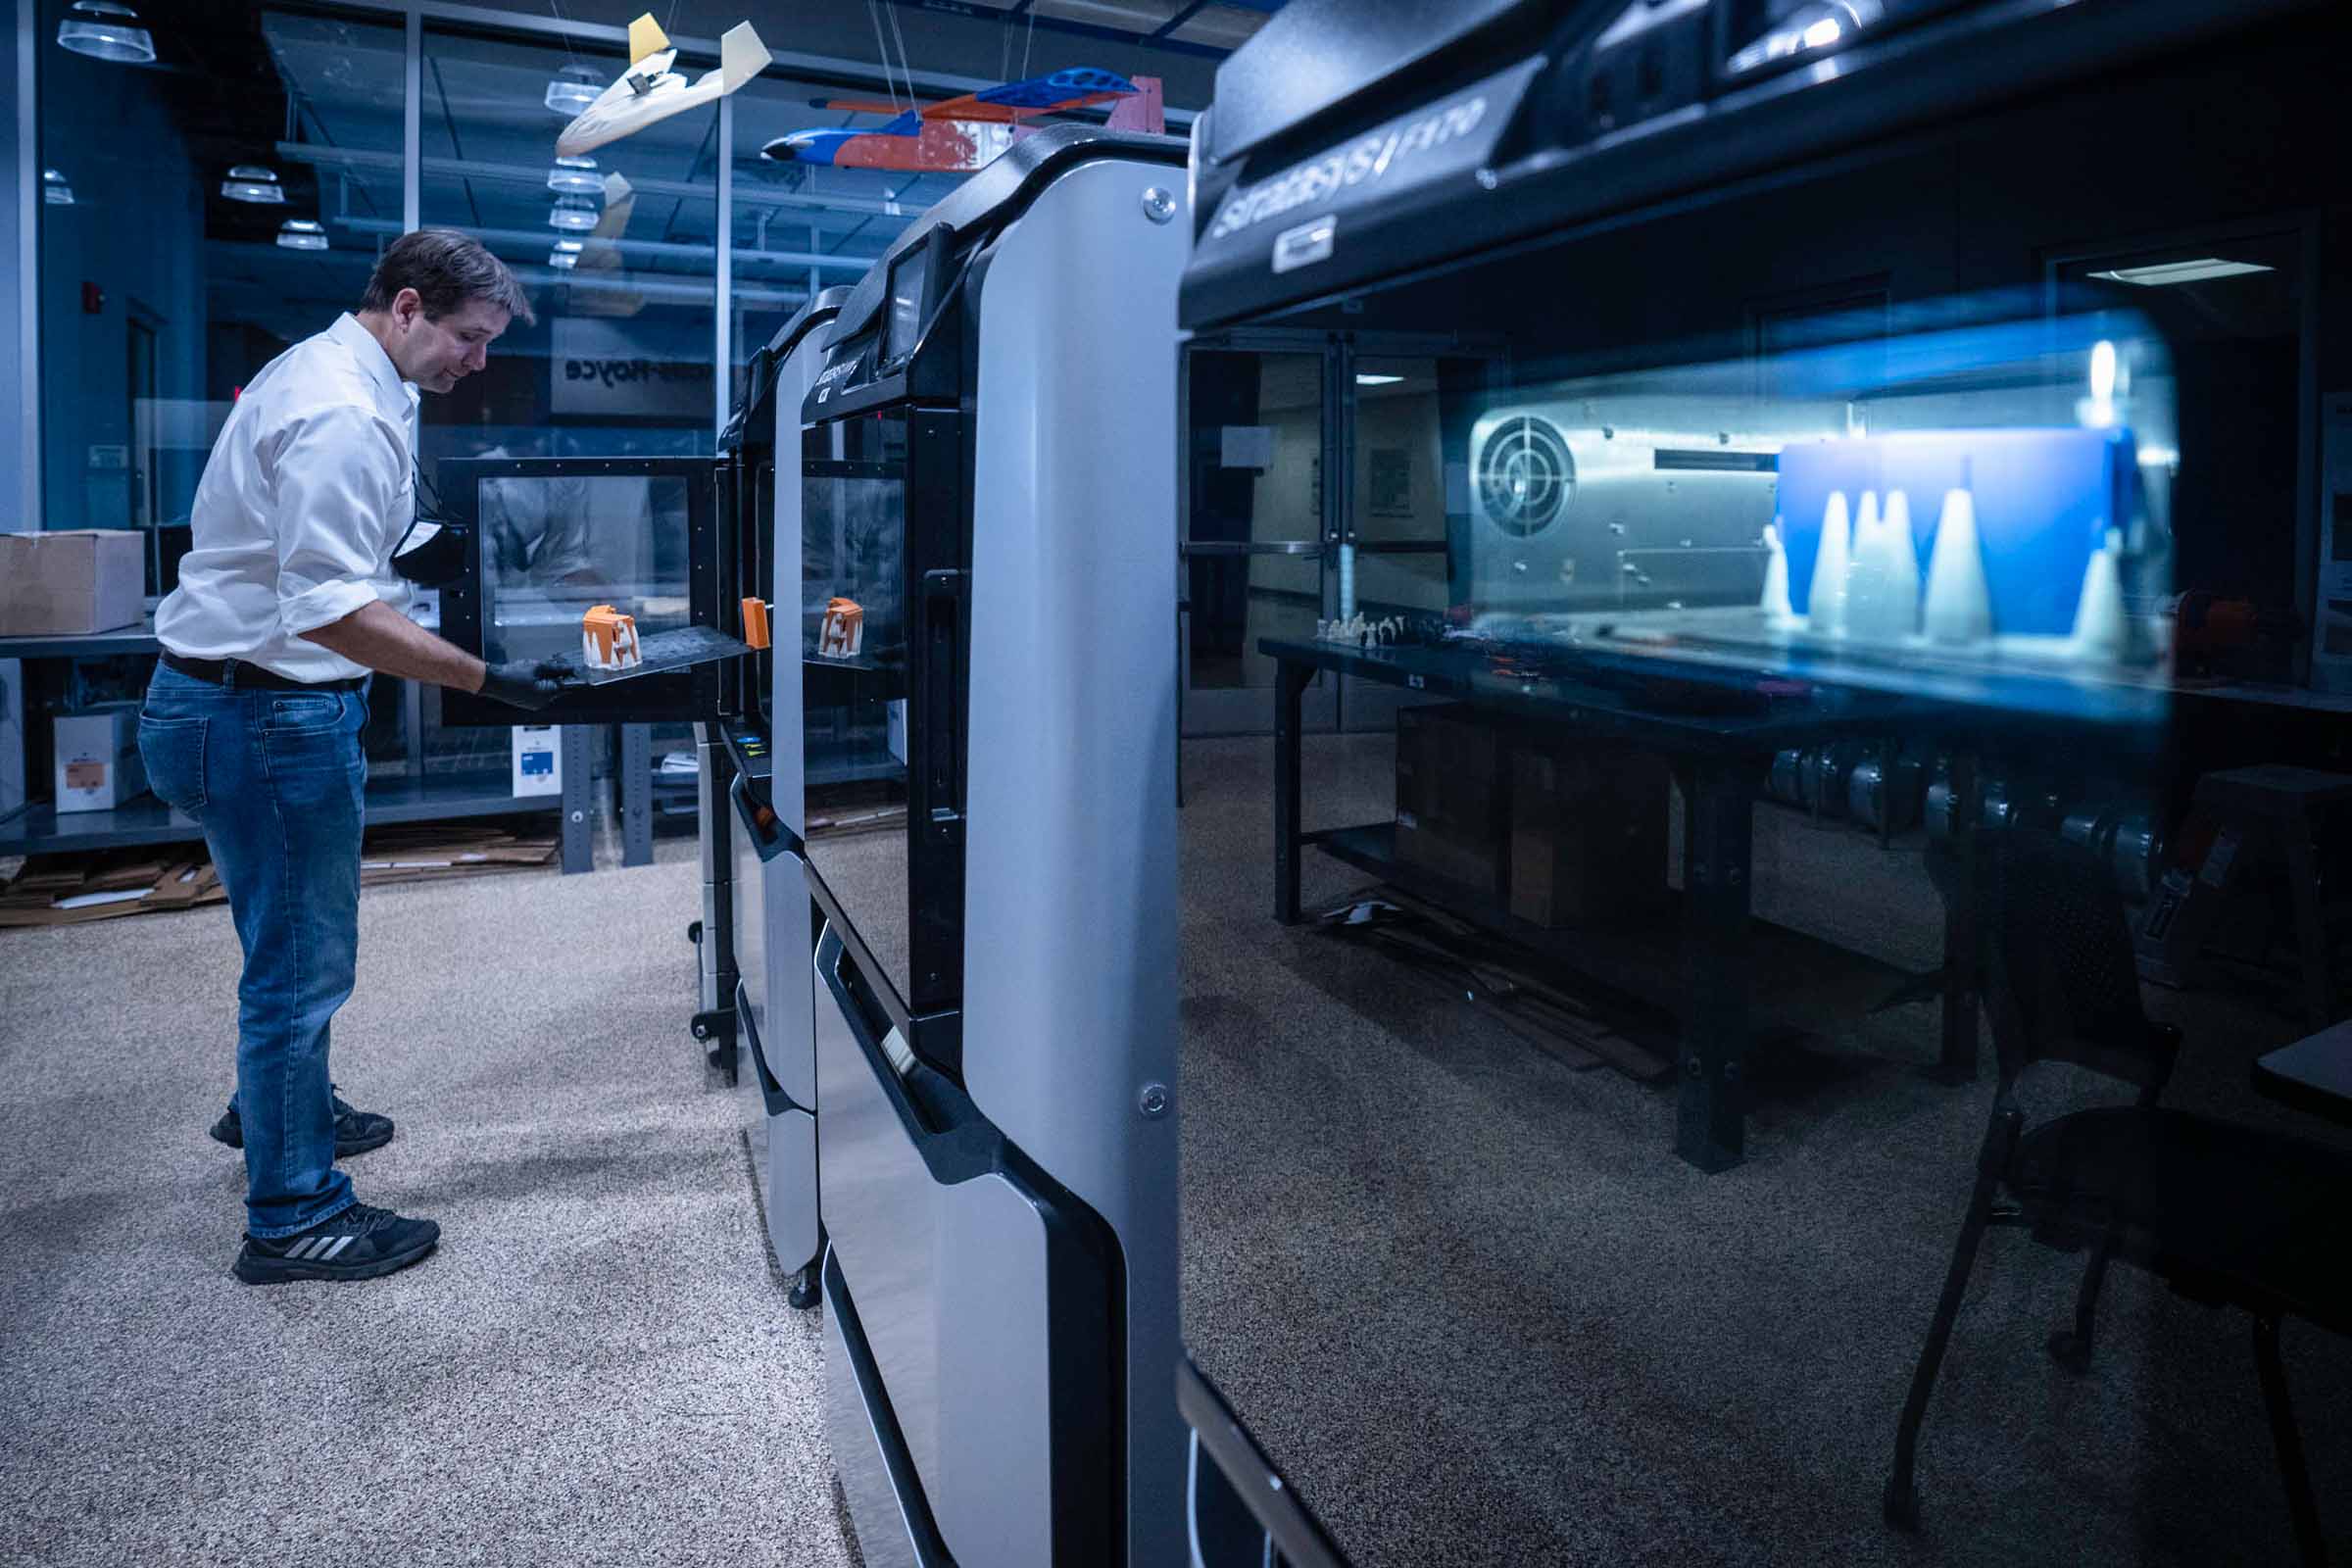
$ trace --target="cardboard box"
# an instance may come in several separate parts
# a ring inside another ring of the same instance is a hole
[[[1396,852],[1399,860],[1487,898],[1502,899],[1507,871],[1507,820],[1502,808],[1502,735],[1464,707],[1429,707],[1399,710],[1396,758]]]
[[[136,530],[63,530],[35,533],[0,533],[0,636],[71,635],[100,632],[139,623],[143,615],[146,535]]]
[[[1527,747],[1513,751],[1508,906],[1516,916],[1549,929],[1583,922],[1638,920],[1658,913],[1668,902],[1667,859],[1670,773],[1663,760],[1642,754],[1611,749]]]
[[[55,807],[58,813],[114,808],[145,791],[146,779],[138,749],[138,705],[126,705],[57,716],[53,723]]]

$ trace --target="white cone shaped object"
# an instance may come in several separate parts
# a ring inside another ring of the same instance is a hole
[[[1841,635],[1844,631],[1846,595],[1850,561],[1850,539],[1847,502],[1842,492],[1833,492],[1826,507],[1822,535],[1809,593],[1808,621],[1812,630],[1830,636]]]
[[[2103,546],[2092,554],[2086,567],[2073,626],[2074,656],[2083,662],[2112,662],[2123,655],[2128,645],[2129,629],[2120,581],[2121,531],[2108,528]]]
[[[1983,563],[1971,491],[1953,488],[1944,498],[1927,575],[1922,627],[1931,640],[1951,645],[1982,642],[1992,634],[1988,588]]]
[[[1764,585],[1760,605],[1768,620],[1777,624],[1794,618],[1788,588],[1788,566],[1778,518],[1767,526],[1764,533],[1764,541],[1768,552]]]
[[[1865,491],[1856,514],[1850,557],[1843,627],[1848,637],[1879,642],[1896,635],[1888,614],[1891,581],[1878,493]]]
[[[1920,567],[1906,494],[1898,490],[1888,493],[1882,528],[1890,582],[1888,617],[1894,637],[1909,637],[1919,630],[1920,593]]]

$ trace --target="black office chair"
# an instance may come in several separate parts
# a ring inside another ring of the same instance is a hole
[[[2315,1144],[2156,1105],[2180,1050],[2180,1032],[2144,1016],[2122,899],[2095,856],[2046,833],[2016,829],[1981,836],[1977,882],[1985,1004],[1991,1015],[2000,1077],[1966,1216],[1901,1418],[1883,1510],[1890,1525],[1915,1531],[1920,1513],[1914,1475],[1918,1434],[1982,1239],[1988,1226],[2023,1226],[2044,1245],[2090,1251],[2071,1329],[2051,1335],[2047,1348],[2061,1367],[2079,1375],[2090,1366],[2096,1299],[2111,1259],[2149,1269],[2186,1298],[2251,1312],[2256,1361],[2302,1560],[2320,1565],[2327,1555],[2279,1358],[2279,1321],[2291,1314],[2339,1333],[2352,1332],[2352,1290],[2341,1262],[2342,1217],[2352,1210],[2352,1159]],[[2023,1072],[2042,1060],[2069,1061],[2136,1086],[2134,1103],[2060,1115],[2028,1131],[2015,1093]],[[1962,872],[1948,858],[1929,869],[1948,901]]]

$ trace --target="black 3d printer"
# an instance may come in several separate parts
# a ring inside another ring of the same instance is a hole
[[[2318,216],[2345,201],[2341,172],[2310,151],[2340,141],[2341,15],[2295,0],[1485,0],[1446,7],[1294,0],[1219,69],[1214,105],[1194,122],[1195,246],[1181,299],[1188,333],[1422,334],[1479,347],[1482,374],[1434,378],[1421,452],[1398,442],[1392,472],[1427,464],[1446,559],[1447,604],[1394,650],[1268,638],[1269,656],[1428,690],[1687,702],[1731,688],[1806,691],[1817,705],[1879,701],[1983,748],[1988,770],[2073,765],[2120,791],[2153,792],[2166,731],[2170,593],[2215,583],[2310,612],[2318,572],[2319,280],[2330,252]],[[1360,1467],[1382,1441],[1349,1425],[1370,1396],[1324,1389],[1309,1409],[1264,1409],[1245,1349],[1351,1328],[1255,1319],[1246,1292],[1189,1297],[1180,1401],[1196,1433],[1195,1559],[1205,1564],[1425,1560],[1544,1539],[1544,1510],[1575,1507],[1574,1479],[1510,1446],[1440,1456],[1385,1482]],[[1416,1479],[1440,1460],[1495,1488],[1470,1532]],[[1721,1057],[1692,1055],[1682,1095],[1703,1129],[1739,1101]],[[1186,1250],[1244,1279],[1226,1216],[1189,1193]],[[2082,831],[2145,890],[2150,843],[2107,812]],[[1747,802],[1767,781],[1742,775],[1685,842],[1745,841]],[[1334,546],[1376,502],[1360,470],[1328,506]],[[2034,809],[2022,774],[1980,797],[1986,824]],[[1296,732],[1299,674],[1286,676],[1276,733]],[[1318,1496],[1351,1498],[1345,1531],[1314,1517]]]

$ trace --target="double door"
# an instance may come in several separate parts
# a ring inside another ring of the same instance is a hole
[[[1460,399],[1440,392],[1484,381],[1493,360],[1453,339],[1264,331],[1199,338],[1185,348],[1181,403],[1182,513],[1179,629],[1187,736],[1271,733],[1275,662],[1257,650],[1260,638],[1312,639],[1318,620],[1444,616],[1449,602],[1449,543],[1467,520],[1466,428],[1449,428]],[[1403,693],[1324,673],[1304,696],[1302,720],[1309,729],[1377,729],[1391,724]]]

